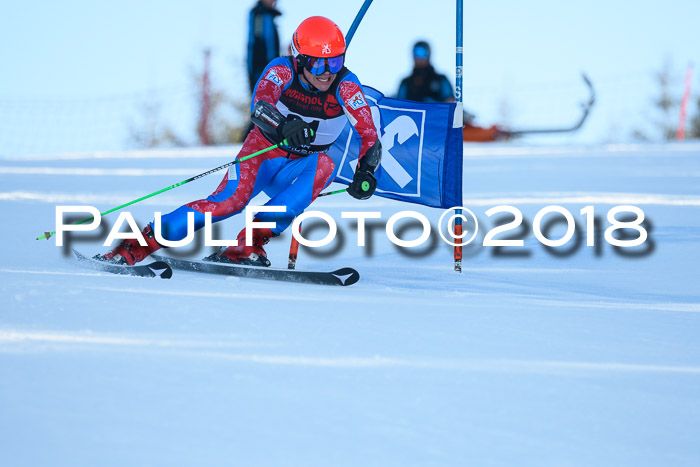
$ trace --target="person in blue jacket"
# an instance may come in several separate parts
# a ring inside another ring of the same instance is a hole
[[[399,99],[421,102],[449,102],[454,101],[454,95],[452,87],[446,76],[437,72],[432,65],[430,60],[431,52],[429,44],[424,41],[417,41],[413,48],[414,69],[410,75],[402,80],[397,95]]]
[[[255,90],[255,85],[270,61],[280,56],[280,43],[275,18],[282,14],[275,8],[276,0],[259,0],[255,6],[251,9],[249,16],[247,54],[247,68],[251,93]]]

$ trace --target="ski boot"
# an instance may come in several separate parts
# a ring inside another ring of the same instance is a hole
[[[125,239],[115,248],[111,251],[103,255],[95,255],[94,259],[120,265],[133,265],[141,261],[161,247],[155,240],[153,231],[149,223],[143,230],[142,234],[148,246],[141,246],[136,239]]]
[[[277,236],[269,229],[253,229],[252,245],[247,247],[245,243],[246,239],[245,227],[237,236],[238,246],[231,246],[222,251],[213,254],[203,259],[206,261],[255,266],[269,267],[271,263],[267,257],[263,246],[267,244],[271,238]]]

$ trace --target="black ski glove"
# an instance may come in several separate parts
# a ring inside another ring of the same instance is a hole
[[[376,179],[371,171],[362,168],[362,164],[361,162],[354,174],[353,180],[346,191],[353,197],[360,200],[365,200],[371,197],[375,190],[377,185]]]
[[[365,200],[370,198],[376,190],[377,184],[377,180],[373,175],[380,163],[381,157],[381,145],[378,139],[375,143],[360,160],[354,175],[353,180],[346,191],[353,197],[360,200]]]
[[[282,139],[287,141],[287,146],[292,147],[296,147],[310,145],[315,138],[314,132],[311,126],[303,120],[297,117],[288,117],[288,120],[278,127],[278,134]]]

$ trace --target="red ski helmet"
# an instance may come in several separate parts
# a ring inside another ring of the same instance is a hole
[[[339,72],[343,65],[346,46],[344,37],[340,29],[334,22],[327,18],[319,16],[312,16],[303,21],[294,32],[291,46],[292,54],[297,62],[298,73],[303,67],[316,76],[328,71],[335,73]]]

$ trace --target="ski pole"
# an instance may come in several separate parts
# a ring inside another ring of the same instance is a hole
[[[292,235],[291,243],[290,246],[290,250],[288,258],[288,269],[292,270],[295,269],[298,253],[299,247],[299,243],[296,238]],[[300,222],[298,229],[299,234],[301,234],[302,225]]]
[[[317,196],[317,198],[331,195],[340,193],[345,192],[347,191],[347,187],[343,189],[337,190],[329,192],[322,193]]]
[[[279,143],[244,157],[240,159],[236,159],[230,162],[175,184],[152,193],[132,201],[106,211],[99,215],[103,216],[152,197],[162,193],[186,184],[204,177],[220,170],[227,168],[244,161],[260,155],[281,146],[287,146],[287,141],[286,139]],[[47,239],[47,240],[57,232],[53,231],[51,232],[46,232],[41,236],[36,238],[36,240]],[[94,217],[91,217],[72,224],[77,225],[92,221]]]
[[[296,263],[298,257],[299,243],[292,234],[288,259],[288,269],[295,269]],[[348,191],[347,188],[319,194],[318,197],[327,196],[340,193]],[[300,235],[302,230],[302,225],[300,222],[298,229]]]
[[[345,192],[347,191],[347,188],[343,188],[345,189],[341,189],[333,191],[322,193],[317,196],[317,198]],[[369,182],[364,181],[361,186],[362,190],[366,192],[370,189],[370,185]]]

